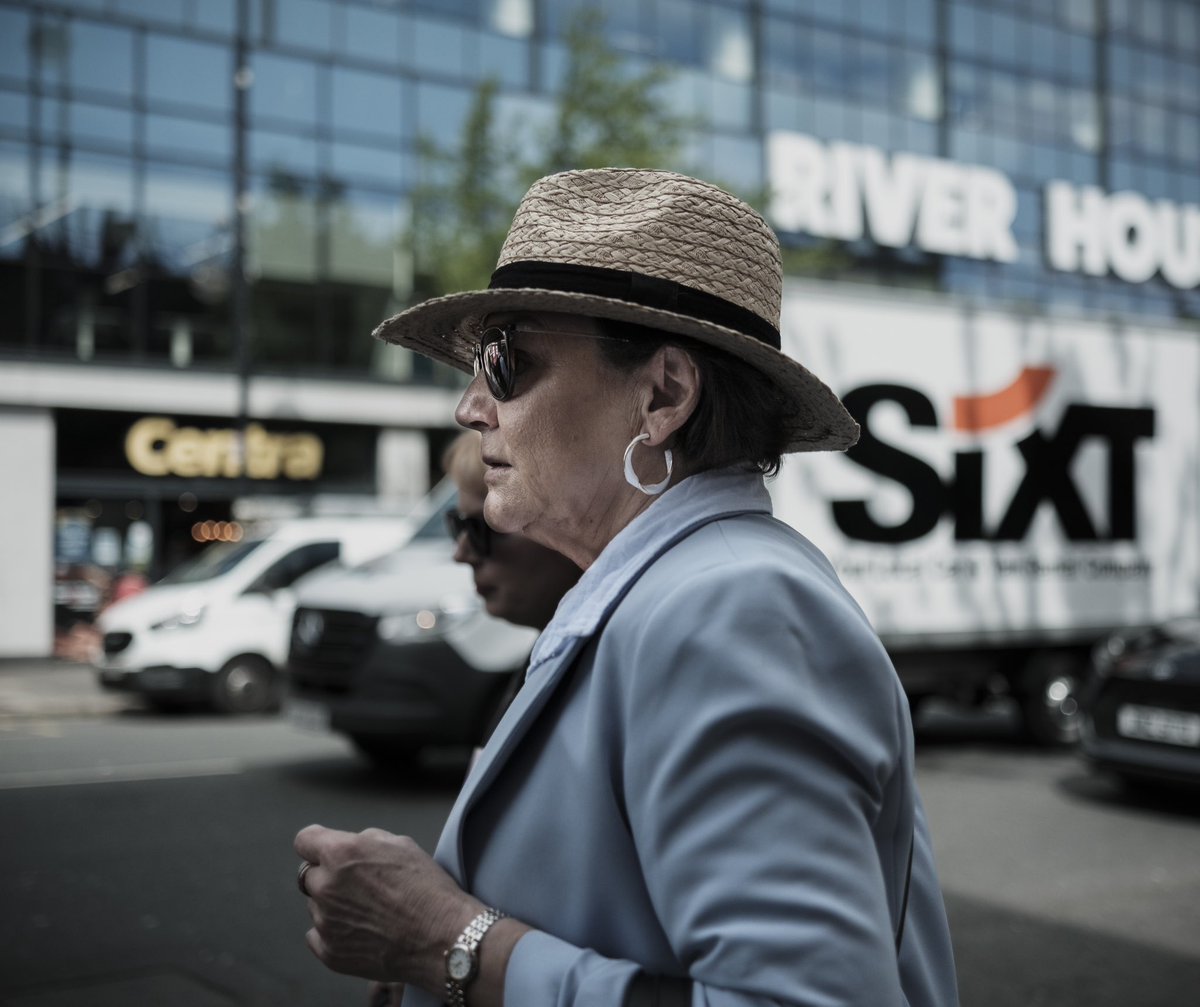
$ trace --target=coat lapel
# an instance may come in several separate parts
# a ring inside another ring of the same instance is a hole
[[[713,521],[741,514],[769,512],[769,506],[733,507],[704,514],[676,529],[642,557],[636,567],[627,573],[619,591],[614,595],[596,624],[584,635],[564,636],[550,652],[530,667],[526,681],[493,733],[475,765],[468,775],[442,832],[435,855],[437,861],[455,877],[459,884],[469,889],[463,850],[463,832],[467,816],[478,799],[492,784],[515,749],[537,718],[586,645],[599,633],[621,600],[645,570],[666,551],[699,528]]]
[[[565,641],[561,649],[535,667],[531,667],[527,680],[500,721],[468,776],[448,818],[437,848],[436,858],[461,884],[466,885],[462,838],[464,821],[475,801],[489,787],[570,669],[591,637],[574,637]]]

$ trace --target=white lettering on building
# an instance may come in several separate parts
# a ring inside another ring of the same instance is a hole
[[[1159,272],[1169,285],[1186,290],[1200,285],[1200,206],[1160,200],[1153,202],[1134,192],[1107,194],[1095,186],[1075,186],[1061,180],[1048,183],[1045,192],[1046,253],[1050,265],[1057,270],[1103,276],[1110,272],[1130,283],[1143,283]]]
[[[851,241],[869,236],[880,245],[899,248],[912,244],[932,253],[1009,262],[1018,259],[1018,248],[1011,229],[1018,205],[1014,186],[1000,171],[904,153],[889,157],[877,148],[847,143],[824,144],[808,135],[776,130],[768,136],[768,172],[771,189],[769,216],[777,229]]]

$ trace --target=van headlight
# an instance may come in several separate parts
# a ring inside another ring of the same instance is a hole
[[[435,639],[444,636],[452,628],[471,616],[473,610],[465,609],[449,609],[438,607],[382,616],[377,624],[377,634],[381,640],[390,643]]]
[[[202,606],[186,610],[166,618],[149,626],[152,631],[170,630],[195,626],[201,622],[205,614],[206,608]]]

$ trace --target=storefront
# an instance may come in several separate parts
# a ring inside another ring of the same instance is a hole
[[[55,509],[56,628],[61,630],[75,620],[90,618],[129,578],[153,580],[212,541],[241,537],[247,525],[268,516],[303,513],[322,497],[359,498],[365,508],[375,500],[378,427],[344,424],[253,421],[246,426],[243,452],[237,425],[226,418],[63,409],[55,411],[56,468]]]

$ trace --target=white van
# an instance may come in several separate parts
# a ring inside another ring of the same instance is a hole
[[[281,691],[279,671],[286,657],[295,603],[293,585],[306,574],[334,561],[347,565],[366,562],[402,545],[425,518],[419,512],[407,518],[319,518],[287,520],[260,534],[250,534],[240,542],[214,544],[138,595],[114,604],[98,617],[103,652],[96,668],[103,688],[142,694],[155,707],[202,703],[228,713],[259,712],[279,707]]]
[[[410,764],[424,747],[477,746],[488,732],[515,675],[522,674],[538,631],[488,616],[475,590],[471,569],[453,559],[454,547],[443,516],[458,500],[449,496],[440,507],[428,508],[429,517],[402,548],[353,569],[320,571],[298,587],[291,649],[286,667],[287,693],[285,712],[299,726],[345,734],[370,760],[393,769]]]

